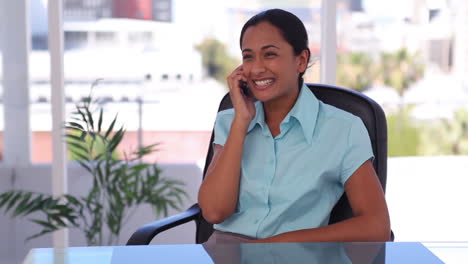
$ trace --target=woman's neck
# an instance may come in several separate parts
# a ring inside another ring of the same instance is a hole
[[[263,103],[263,107],[265,116],[265,121],[269,127],[272,134],[274,137],[280,133],[280,125],[283,120],[293,107],[295,104],[299,94],[299,88],[295,93],[278,99]]]

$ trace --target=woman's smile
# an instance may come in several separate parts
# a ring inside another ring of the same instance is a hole
[[[269,88],[275,83],[275,79],[271,78],[264,78],[262,79],[257,79],[252,81],[254,84],[254,88],[258,90],[265,90]]]

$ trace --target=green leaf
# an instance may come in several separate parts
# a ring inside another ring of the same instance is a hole
[[[92,138],[94,142],[96,139],[96,133],[94,132],[89,132],[89,134]],[[94,143],[93,141],[92,143]]]
[[[40,211],[42,209],[43,205],[44,196],[41,194],[32,199],[31,202],[27,205],[27,209],[23,212],[23,215],[27,215],[31,213],[36,211]]]
[[[108,150],[109,152],[113,152],[117,147],[120,143],[125,133],[125,131],[123,127],[121,127],[115,134],[109,142]]]
[[[13,196],[15,192],[14,191],[10,191],[8,192],[2,193],[0,196],[0,208],[4,206],[10,199]]]
[[[45,229],[39,233],[33,235],[26,238],[26,241],[29,241],[30,240],[38,237],[49,233],[52,232],[57,231],[54,229],[55,230]]]
[[[107,130],[104,137],[107,139],[110,134],[113,130],[113,128],[116,122],[118,115],[116,115],[113,120],[111,124]]]
[[[6,207],[5,212],[8,212],[16,203],[20,198],[21,200],[22,194],[22,192],[15,192],[11,198],[8,204],[7,205],[7,209]]]
[[[76,127],[70,126],[65,126],[65,128],[71,130],[80,132],[84,133],[86,132],[82,129]]]
[[[86,154],[88,153],[88,149],[86,147],[85,143],[79,143],[71,141],[67,141],[67,145],[68,143],[69,145],[78,149],[82,151]],[[70,151],[74,152],[73,150]]]
[[[99,78],[97,79],[93,82],[91,86],[91,90],[90,94],[91,94],[94,88],[100,84],[98,83],[104,80],[103,78]]]
[[[77,152],[73,152],[74,155],[78,156],[79,159],[80,157],[80,159],[85,161],[90,162],[90,160],[88,156],[82,154]]]
[[[72,120],[73,120],[81,122],[82,120],[80,118],[74,117],[73,116],[69,118]],[[72,114],[78,114],[78,112],[74,112],[76,111],[72,112]]]
[[[92,114],[89,110],[90,109],[86,109],[86,113],[88,118],[88,122],[91,127],[92,130],[94,130],[94,123],[93,119]]]
[[[51,222],[39,220],[37,219],[30,219],[30,221],[35,222],[33,223],[39,224],[39,225],[48,229],[56,230],[59,228],[51,223]]]
[[[63,221],[59,215],[53,214],[51,215],[50,216],[59,227],[67,227],[67,224]]]
[[[101,128],[103,120],[103,108],[100,108],[100,112],[98,122],[98,133],[102,132],[101,131]]]
[[[100,153],[96,155],[94,159],[95,160],[97,160],[102,161],[104,157],[105,153]]]
[[[161,187],[155,190],[154,195],[158,195],[159,196],[163,195],[164,191],[165,191],[171,186],[167,184],[166,184]]]
[[[142,157],[149,154],[154,152],[158,150],[154,148],[159,145],[160,145],[160,143],[156,143],[151,145],[150,145],[140,148],[139,150],[132,153],[133,154],[137,156],[134,160],[140,159]]]
[[[83,142],[86,138],[86,135],[89,134],[85,131],[82,131],[81,136],[80,134],[80,138]]]
[[[81,160],[77,160],[78,163],[89,172],[92,173],[92,169],[84,162]]]
[[[101,166],[97,166],[96,169],[98,182],[101,184],[104,184],[105,183],[103,174],[101,168],[102,170]]]
[[[86,110],[86,107],[79,107],[77,106],[76,108],[78,113],[81,117],[83,121],[83,122],[88,123],[88,121],[86,117],[86,116],[81,109],[82,108]]]
[[[57,206],[57,205],[59,202],[59,200],[52,197],[48,197],[48,198],[44,200],[45,204],[45,207],[50,210]]]
[[[28,208],[30,198],[32,197],[32,193],[28,192],[23,194],[21,198],[21,201],[16,207],[13,213],[12,212],[13,217],[23,214]]]
[[[75,197],[71,195],[67,194],[65,194],[64,197],[67,201],[68,202],[74,204],[81,205],[81,202]]]
[[[74,122],[69,122],[67,123],[71,126],[69,127],[81,129],[82,132],[84,129],[82,125],[78,123]]]
[[[80,136],[77,136],[73,134],[66,134],[66,137],[70,139],[70,140],[74,140],[79,142],[83,142],[83,143],[85,142],[84,137]],[[86,136],[86,133],[82,133],[82,135],[85,134]]]
[[[147,169],[150,165],[150,164],[145,163],[141,163],[136,165],[131,168],[134,173],[139,173],[143,170]]]

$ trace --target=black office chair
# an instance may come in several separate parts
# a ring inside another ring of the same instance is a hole
[[[374,155],[373,165],[378,176],[383,189],[385,192],[387,172],[387,128],[385,115],[381,107],[374,101],[368,97],[355,91],[334,86],[319,84],[306,84],[319,100],[351,113],[361,118],[367,129],[370,137]],[[146,225],[138,229],[131,237],[128,241],[126,245],[148,245],[153,238],[159,233],[192,220],[196,222],[196,243],[202,243],[208,240],[213,231],[212,224],[208,223],[203,217],[198,204],[195,204],[184,212]],[[332,224],[349,218],[353,216],[352,210],[345,194],[344,194],[332,210],[329,223]],[[211,161],[213,154],[213,148],[214,130],[211,137],[203,175],[204,176]],[[218,112],[233,107],[228,93],[222,100],[219,107]],[[394,237],[392,232],[392,242]]]

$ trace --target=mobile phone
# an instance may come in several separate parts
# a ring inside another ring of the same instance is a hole
[[[246,96],[252,96],[251,94],[250,89],[247,84],[247,82],[243,81],[241,81],[240,84],[242,93]]]

